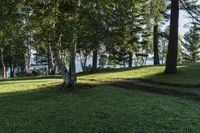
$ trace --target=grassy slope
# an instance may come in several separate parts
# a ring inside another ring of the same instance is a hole
[[[65,94],[57,89],[56,85],[60,84],[63,80],[55,78],[56,79],[43,79],[7,81],[0,81],[0,132],[61,132],[102,132],[150,132],[199,132],[200,128],[200,106],[199,101],[189,100],[184,98],[148,93],[137,91],[126,90],[119,88],[106,85],[101,85],[94,88],[85,88],[82,90],[78,89],[69,93]],[[102,80],[110,78],[126,78],[125,75],[129,78],[154,77],[152,79],[170,82],[185,84],[184,80],[191,84],[196,84],[199,80],[198,73],[199,65],[193,65],[190,67],[182,67],[179,69],[183,72],[174,77],[162,79],[156,76],[152,76],[162,71],[163,67],[152,67],[130,70],[122,72],[117,72],[80,76],[78,80],[86,82],[92,79]],[[188,72],[192,73],[192,76],[188,75]],[[175,79],[179,79],[178,82]]]
[[[118,79],[145,79],[156,82],[166,83],[170,84],[195,85],[200,85],[200,64],[192,64],[188,65],[178,66],[178,74],[174,75],[165,75],[163,74],[164,68],[164,66],[155,66],[142,68],[132,69],[127,70],[115,72],[100,73],[89,75],[84,75],[79,77],[79,80],[82,81],[87,80],[85,81],[94,80],[99,80]]]

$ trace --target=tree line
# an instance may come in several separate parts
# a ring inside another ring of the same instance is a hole
[[[191,7],[198,8],[195,2],[174,0],[170,1],[164,0],[131,0],[127,1],[121,0],[35,0],[5,0],[0,2],[0,50],[1,62],[2,78],[6,78],[7,69],[9,68],[11,77],[14,77],[16,68],[23,72],[30,73],[32,51],[36,51],[36,59],[42,61],[44,58],[48,63],[48,68],[49,74],[55,74],[58,68],[62,76],[66,86],[76,86],[76,58],[80,58],[83,71],[87,69],[87,58],[92,55],[92,70],[98,69],[98,61],[102,66],[106,64],[104,59],[108,60],[108,64],[112,66],[133,67],[133,59],[135,59],[135,66],[145,64],[145,60],[150,54],[154,55],[154,65],[159,65],[161,57],[166,61],[166,68],[165,73],[170,74],[176,73],[177,61],[179,52],[178,47],[178,25],[179,11],[182,7],[184,10],[193,11],[188,13],[195,18],[197,14]],[[194,60],[194,58],[187,57],[191,51],[189,47],[194,47],[189,38],[196,39],[196,44],[199,41],[198,24],[196,24],[191,32],[185,35],[183,44],[184,48],[184,59],[190,59]],[[161,27],[166,24],[170,20],[170,27],[163,31]],[[195,61],[197,56],[199,45],[194,45],[196,52]],[[164,44],[169,41],[168,50]],[[193,22],[199,23],[197,20]],[[103,59],[100,61],[97,59]]]

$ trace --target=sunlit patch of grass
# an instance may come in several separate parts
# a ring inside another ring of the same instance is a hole
[[[158,74],[162,72],[163,72],[163,67],[161,66],[157,66],[153,67],[149,67],[139,68],[134,68],[129,70],[115,71],[103,73],[99,73],[86,75],[79,76],[79,79],[82,80],[98,80],[115,79],[128,79],[137,78],[141,78],[145,76],[151,75]]]
[[[200,64],[190,64],[186,65],[178,66],[178,73],[173,75],[165,75],[164,72],[165,67],[163,66],[155,66],[140,68],[135,68],[128,70],[111,72],[103,73],[99,73],[87,75],[83,75],[78,77],[79,81],[85,80],[86,81],[93,81],[91,80],[98,81],[103,80],[103,81],[107,80],[122,79],[143,79],[151,81],[164,83],[169,84],[180,84],[185,85],[183,84],[190,85],[196,85],[200,84]]]
[[[12,92],[29,91],[34,90],[38,90],[36,89],[42,88],[49,87],[61,84],[62,82],[62,80],[60,79],[33,79],[35,80],[29,79],[31,80],[9,80],[0,82],[0,94]]]

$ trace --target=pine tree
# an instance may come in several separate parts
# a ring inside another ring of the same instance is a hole
[[[190,27],[190,30],[186,33],[185,33],[184,37],[183,37],[185,41],[183,43],[182,41],[183,50],[182,55],[183,53],[183,60],[186,61],[196,62],[199,59],[200,55],[200,32],[198,27],[196,26],[198,25],[194,25]]]
[[[166,3],[165,5],[166,1],[164,0],[151,0],[150,5],[150,11],[153,21],[153,32],[154,36],[153,41],[154,57],[154,65],[156,65],[160,64],[159,59],[160,61],[159,56],[158,40],[159,33],[158,32],[159,24],[163,18],[165,7],[166,9]]]
[[[171,9],[171,13],[170,26],[169,41],[167,57],[165,72],[167,74],[173,74],[177,72],[177,60],[178,44],[178,27],[179,11],[179,0],[172,0]]]

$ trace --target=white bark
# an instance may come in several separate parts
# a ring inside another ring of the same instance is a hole
[[[60,52],[59,47],[61,44],[62,35],[60,35],[58,42],[53,48],[52,46],[52,51],[54,52],[56,64],[57,64],[58,68],[61,72],[64,83],[64,84],[68,86],[70,82],[70,76],[68,71],[63,61],[62,62],[62,57],[60,56],[63,56],[59,54]]]

